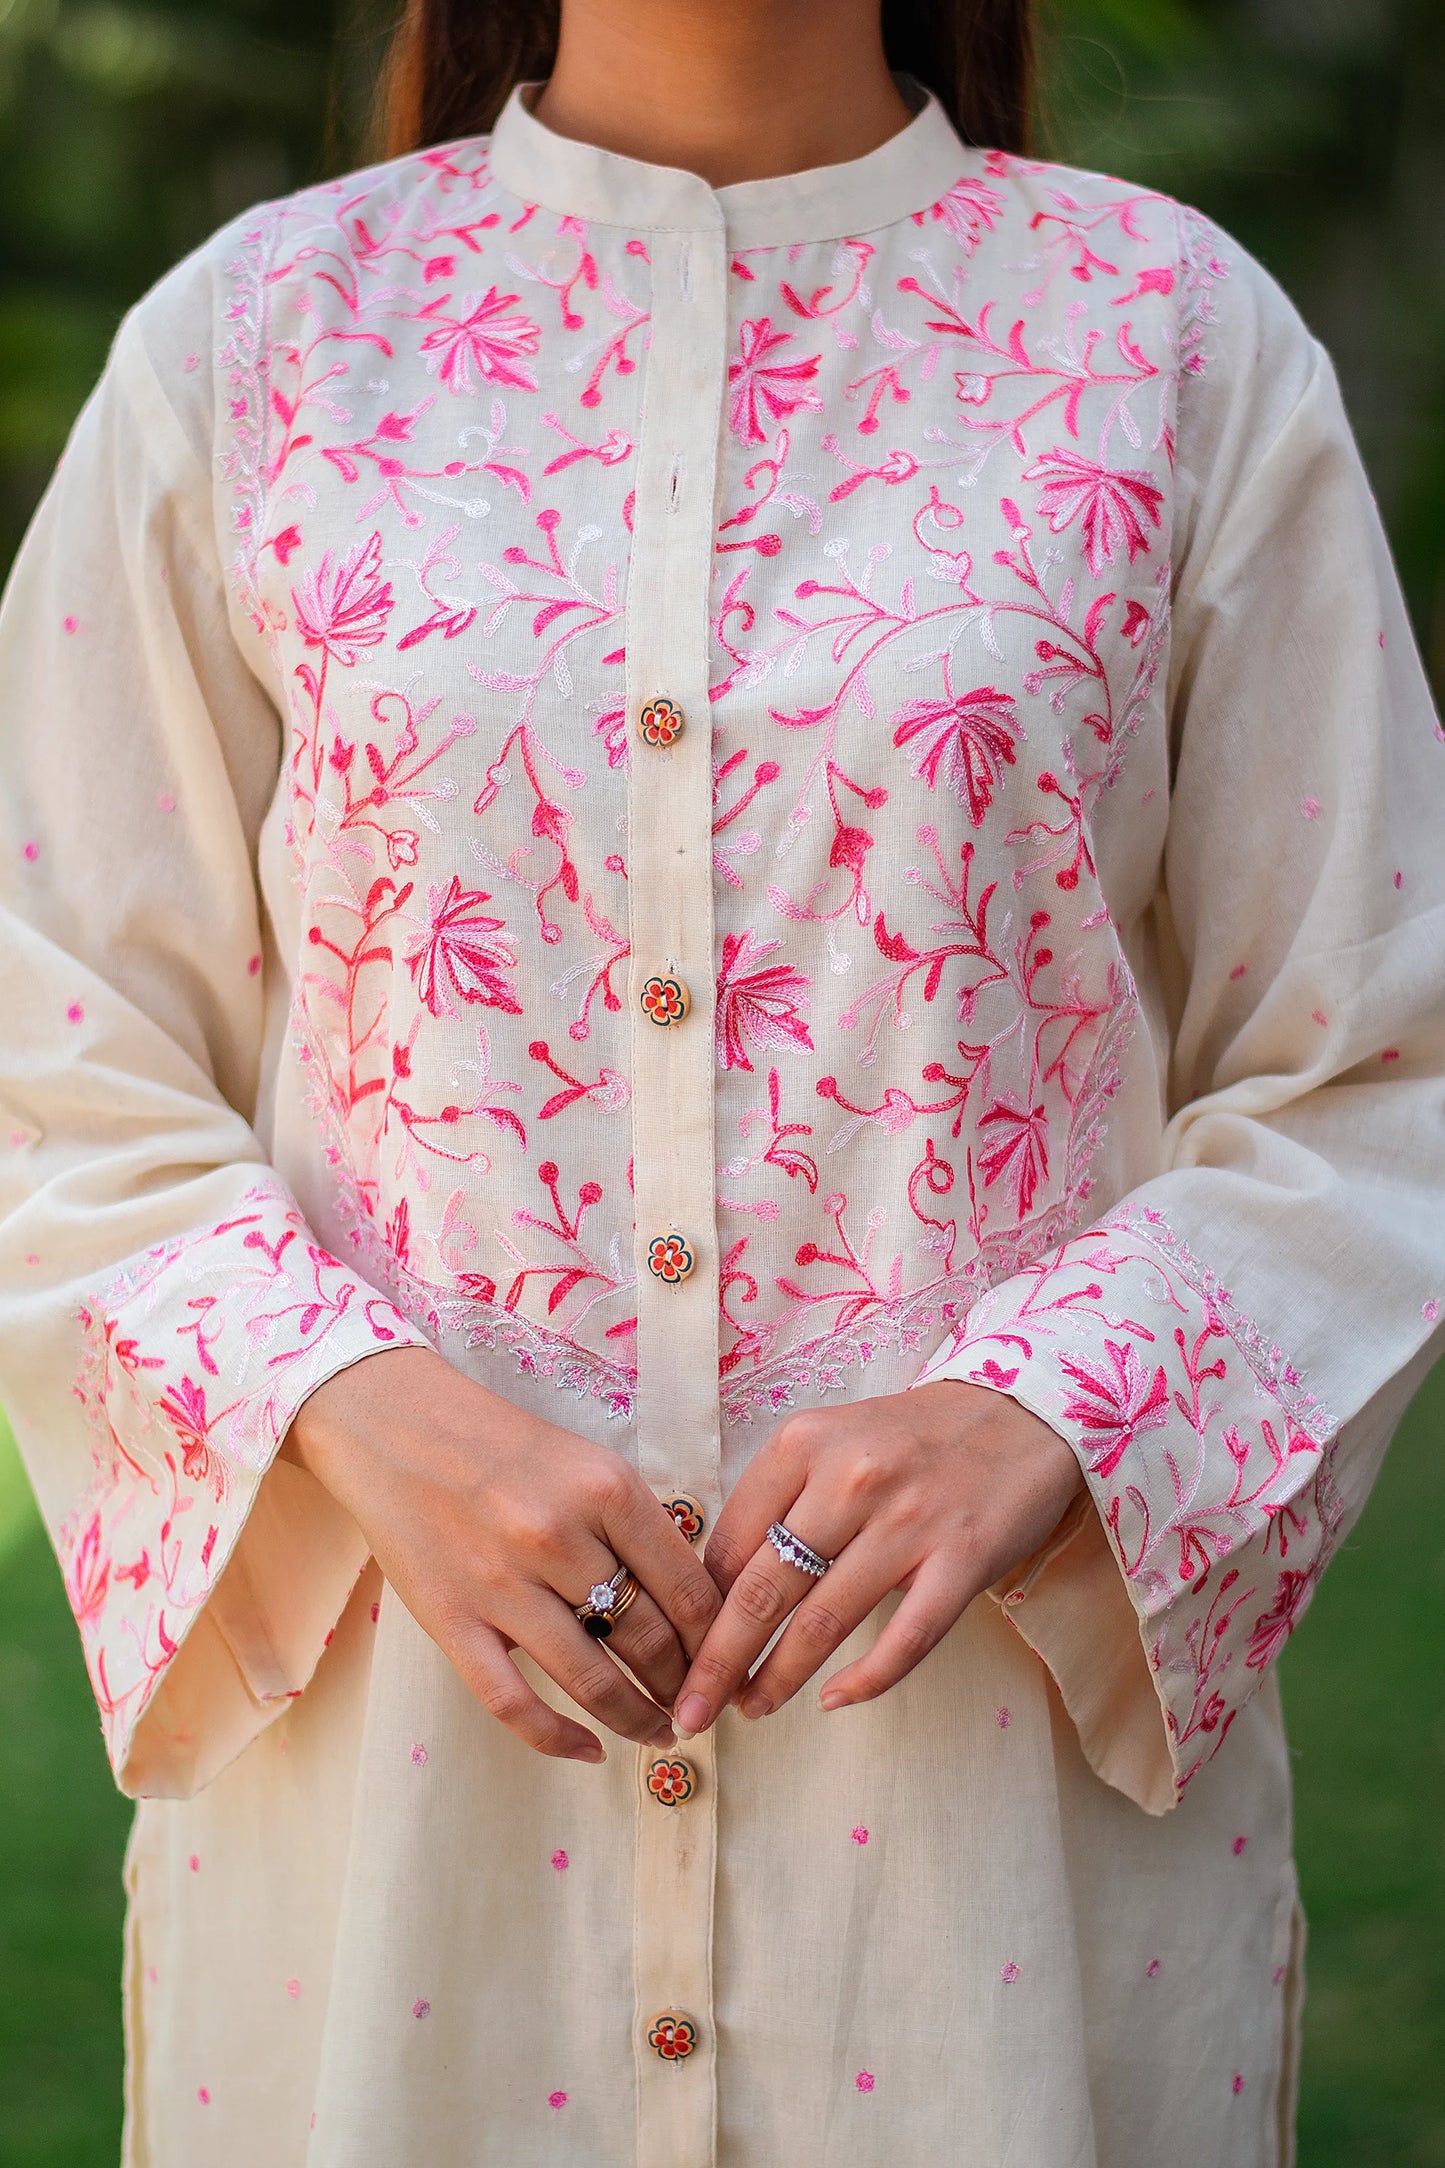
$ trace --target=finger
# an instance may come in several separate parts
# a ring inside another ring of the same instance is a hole
[[[807,1434],[796,1418],[778,1429],[745,1468],[725,1502],[705,1548],[704,1558],[709,1577],[724,1594],[729,1593],[740,1574],[758,1551],[773,1520],[785,1520],[806,1485],[807,1462],[798,1442]]]
[[[686,1658],[695,1654],[722,1602],[711,1576],[665,1508],[636,1473],[619,1460],[605,1475],[597,1501],[599,1537],[625,1562],[673,1627]]]
[[[502,1635],[489,1625],[475,1621],[458,1635],[446,1652],[464,1683],[482,1705],[529,1747],[545,1755],[596,1763],[606,1759],[605,1748],[592,1732],[547,1704],[523,1678]]]
[[[503,1621],[509,1634],[570,1697],[609,1729],[640,1744],[664,1746],[674,1743],[673,1727],[666,1712],[640,1692],[612,1659],[604,1642],[589,1635],[551,1591],[537,1591],[537,1602],[519,1608],[518,1619]]]
[[[607,1639],[608,1653],[622,1662],[664,1708],[670,1708],[688,1668],[688,1660],[671,1623],[640,1585],[637,1597]]]
[[[947,1563],[936,1553],[921,1565],[902,1601],[868,1653],[827,1680],[819,1697],[824,1710],[873,1700],[904,1678],[940,1641],[986,1583],[959,1572],[957,1565]]]
[[[838,1562],[808,1589],[755,1675],[743,1683],[737,1703],[743,1715],[751,1720],[765,1716],[788,1701],[918,1563],[915,1555],[897,1541],[891,1546],[866,1529],[850,1543]]]
[[[777,1628],[808,1592],[814,1578],[798,1567],[784,1562],[765,1541],[736,1577],[700,1651],[695,1656],[673,1711],[680,1736],[690,1736],[707,1727],[732,1697]],[[828,1530],[821,1509],[812,1510],[807,1492],[791,1510],[790,1529],[805,1542],[814,1543],[807,1530],[820,1530],[815,1548],[840,1537]]]

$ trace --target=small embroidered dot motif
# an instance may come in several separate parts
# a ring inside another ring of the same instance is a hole
[[[1159,1976],[1161,1969],[1161,1961],[1153,1957],[1145,1967],[1146,1977],[1152,1980]]]
[[[194,1854],[190,1856],[188,1864],[191,1872],[198,1872],[200,1867],[200,1861],[199,1856]]]
[[[557,2110],[566,2105],[569,2097],[565,2091],[555,2090],[548,2095],[548,2104],[550,2108]]]
[[[197,2096],[198,2102],[202,2105],[209,2105],[211,2096],[208,2088],[204,2085],[197,2088]]]
[[[1440,1303],[1434,1299],[1429,1299],[1422,1307],[1422,1317],[1425,1322],[1434,1324],[1440,1316]]]
[[[427,1750],[422,1743],[418,1742],[412,1745],[410,1752],[410,1757],[412,1764],[419,1767],[425,1765],[428,1760]]]
[[[1274,1967],[1271,1977],[1272,1985],[1277,1987],[1283,1983],[1286,1977],[1287,1969],[1285,1965],[1281,1964]]]
[[[430,2003],[424,1999],[419,1998],[412,2004],[412,2014],[414,2018],[419,2020],[424,2019],[430,2014]]]
[[[1000,1978],[1006,1984],[1012,1984],[1019,1978],[1021,1969],[1015,1961],[1010,1960],[1005,1962],[1000,1969]]]
[[[1241,2095],[1245,2088],[1245,2080],[1243,2075],[1235,2072],[1232,2082],[1232,2089],[1235,2096]]]
[[[684,728],[684,717],[681,708],[672,700],[659,696],[646,703],[639,714],[638,732],[644,743],[654,748],[667,748],[675,743]]]
[[[701,1507],[697,1500],[687,1494],[678,1494],[662,1501],[681,1532],[691,1544],[702,1531],[704,1519]]]
[[[680,978],[653,974],[642,985],[640,1000],[643,1011],[654,1024],[661,1028],[669,1028],[682,1022],[688,1014],[690,1003],[686,986]]]
[[[1247,1845],[1247,1836],[1239,1835],[1234,1839],[1232,1849],[1236,1857],[1242,1855]]]
[[[569,1864],[569,1856],[565,1849],[558,1849],[552,1854],[550,1863],[554,1870],[561,1872],[566,1870]]]
[[[286,1992],[289,1997],[294,2000],[299,1998],[301,1993],[301,1984],[298,1978],[287,1979],[286,1986]]]
[[[695,1262],[694,1253],[682,1235],[673,1230],[652,1238],[648,1248],[648,1267],[654,1277],[670,1285],[679,1284],[691,1275]]]
[[[865,2094],[871,2093],[875,2085],[875,2079],[874,2074],[867,2070],[859,2070],[854,2080],[855,2089],[860,2093]]]
[[[672,1807],[685,1802],[693,1795],[694,1785],[690,1767],[685,1761],[660,1758],[650,1765],[647,1779],[649,1792],[664,1806]]]
[[[1009,1728],[1011,1721],[1011,1713],[1007,1706],[1000,1706],[996,1713],[996,1725],[1002,1730]]]
[[[854,1844],[861,1847],[866,1846],[869,1841],[869,1831],[864,1825],[858,1825],[851,1830],[851,1838]]]
[[[696,2045],[696,2029],[689,2019],[677,2013],[664,2013],[653,2021],[648,2033],[649,2043],[660,2059],[673,2062],[681,2061],[693,2052]]]

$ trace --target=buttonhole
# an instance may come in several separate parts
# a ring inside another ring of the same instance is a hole
[[[672,462],[669,477],[669,510],[674,513],[678,508],[681,494],[683,461],[680,454]]]
[[[679,284],[681,296],[684,301],[691,300],[691,254],[690,245],[684,244],[679,255]]]

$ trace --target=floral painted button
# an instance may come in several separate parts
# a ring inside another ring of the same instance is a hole
[[[648,1790],[657,1803],[670,1808],[686,1802],[694,1792],[694,1780],[690,1764],[683,1759],[662,1757],[655,1760],[650,1764],[647,1775]]]
[[[641,710],[638,719],[638,732],[645,744],[654,748],[666,748],[672,746],[681,734],[684,726],[684,713],[675,701],[658,695],[647,702]]]
[[[705,1516],[700,1502],[690,1494],[678,1493],[664,1498],[661,1502],[689,1542],[695,1542],[705,1526]]]
[[[667,1028],[680,1023],[688,1014],[690,999],[685,983],[677,976],[654,974],[646,979],[641,988],[640,999],[643,1012],[657,1027]]]
[[[665,2011],[658,2014],[650,2023],[647,2037],[650,2045],[659,2058],[669,2062],[678,2063],[690,2056],[697,2044],[696,2027],[691,2019],[678,2011]]]
[[[690,1276],[694,1269],[695,1261],[694,1252],[684,1237],[674,1229],[651,1238],[647,1256],[648,1267],[653,1276],[669,1285],[679,1284]]]

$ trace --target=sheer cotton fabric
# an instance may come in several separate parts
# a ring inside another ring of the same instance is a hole
[[[141,1799],[128,1865],[129,2161],[748,2163],[895,2159],[1133,2168],[1184,2132],[1201,2163],[1287,2160],[1300,1942],[1274,1661],[1355,1512],[1430,1344],[1443,1289],[1441,737],[1329,359],[1260,265],[1191,209],[1115,178],[962,146],[934,103],[869,158],[728,190],[551,136],[516,97],[496,130],[291,196],[225,228],[131,311],[34,523],[0,619],[9,998],[3,1392],[58,1546],[118,1780]],[[705,1524],[780,1412],[957,1376],[1015,1395],[1069,1439],[1089,1489],[1046,1548],[977,1605],[905,1685],[867,1710],[724,1722],[664,1761],[617,1742],[601,1771],[539,1761],[481,1712],[378,1577],[356,1528],[275,1450],[306,1393],[347,1363],[410,1342],[630,1457],[663,1499],[690,1494]],[[641,997],[658,974],[687,984],[688,1017],[659,1030]],[[696,1261],[672,1286],[647,1261],[670,1229]],[[657,696],[684,717],[671,746],[637,734]]]

